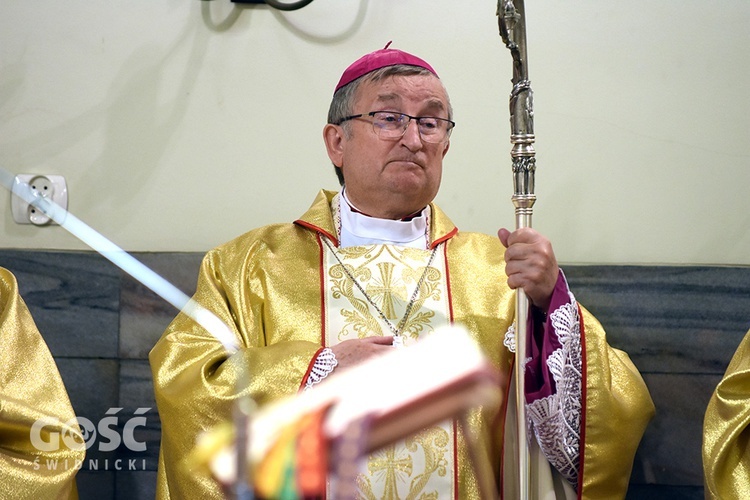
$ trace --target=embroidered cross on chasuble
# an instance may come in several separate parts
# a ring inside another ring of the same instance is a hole
[[[380,312],[395,326],[402,324],[401,331],[406,348],[441,327],[449,324],[450,315],[444,255],[441,248],[434,259],[430,260],[432,251],[392,245],[372,245],[341,248],[335,250],[338,256],[334,255],[331,247],[324,245],[324,288],[326,345],[335,345],[345,340],[383,335],[392,335],[392,331],[382,318]],[[446,421],[407,439],[380,450],[363,459],[359,465],[358,487],[361,498],[452,498],[454,493],[455,445],[454,422]],[[328,498],[336,491],[335,478],[331,479]],[[351,277],[358,281],[359,287],[353,283]],[[409,301],[414,301],[409,311]],[[363,289],[370,300],[362,294]]]

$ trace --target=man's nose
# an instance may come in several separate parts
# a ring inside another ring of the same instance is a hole
[[[411,118],[407,124],[406,129],[402,137],[402,141],[406,144],[409,149],[413,151],[420,149],[423,145],[422,139],[420,134],[417,120],[412,119]]]

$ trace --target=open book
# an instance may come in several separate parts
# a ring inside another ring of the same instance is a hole
[[[308,414],[326,409],[322,427],[323,438],[329,443],[341,439],[349,428],[359,422],[368,421],[360,452],[365,454],[407,437],[443,420],[459,416],[471,408],[486,404],[496,404],[501,397],[501,377],[462,327],[442,328],[415,344],[369,360],[355,367],[338,370],[312,389],[257,410],[251,417],[248,431],[249,439],[247,462],[250,468],[260,464],[287,428]],[[220,483],[227,485],[236,480],[237,457],[235,445],[229,438],[220,444],[214,439],[212,444],[199,445],[203,455],[201,460]],[[211,450],[211,457],[205,457],[206,450]]]

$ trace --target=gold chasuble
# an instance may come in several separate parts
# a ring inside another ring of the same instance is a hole
[[[714,392],[706,410],[703,429],[703,463],[705,478],[705,495],[706,499],[727,500],[738,500],[750,498],[750,410],[750,332],[748,332],[732,358],[724,376]]]
[[[0,267],[0,499],[78,499],[75,476],[84,459],[85,445],[66,391],[54,361],[27,308],[19,294],[15,277],[7,270]]]
[[[180,313],[150,353],[157,403],[162,425],[157,495],[160,499],[222,498],[221,490],[212,478],[188,470],[183,461],[193,451],[199,434],[231,419],[234,401],[247,393],[259,406],[298,392],[304,385],[319,349],[350,339],[393,334],[388,324],[402,326],[405,348],[447,324],[463,324],[488,358],[510,380],[514,356],[503,343],[514,317],[514,292],[507,287],[502,246],[496,237],[459,231],[436,205],[430,205],[426,250],[389,245],[368,245],[340,248],[337,213],[330,206],[335,193],[322,191],[306,214],[292,224],[277,224],[256,229],[209,252],[203,261],[194,298],[229,325],[243,348],[229,356],[220,343],[192,320]],[[635,450],[654,408],[645,385],[626,354],[609,347],[600,324],[581,307],[582,383],[580,458],[577,489],[580,498],[625,498]],[[362,459],[358,484],[360,498],[385,499],[416,498],[479,498],[479,484],[462,434],[453,421],[447,421]],[[483,478],[491,476],[498,491],[503,491],[503,455],[506,400],[498,406],[474,409],[467,418]]]

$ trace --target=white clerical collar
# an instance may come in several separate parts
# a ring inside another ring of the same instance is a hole
[[[420,215],[406,221],[376,218],[368,216],[362,213],[349,201],[343,189],[340,206],[341,226],[340,243],[341,247],[375,244],[391,244],[424,249],[427,247],[427,210],[423,210]]]

